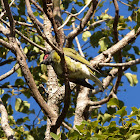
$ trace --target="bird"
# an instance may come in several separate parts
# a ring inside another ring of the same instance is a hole
[[[100,73],[99,71],[92,67],[90,65],[89,61],[88,61],[83,57],[75,50],[71,48],[63,48],[64,55],[65,61],[67,66],[68,74],[69,81],[79,85],[81,85],[88,88],[93,89],[95,88],[84,79],[89,79],[93,81],[103,92],[104,90],[104,88],[102,83],[94,74],[94,72]],[[57,52],[54,50],[50,50],[52,51],[47,51],[44,56],[43,60],[40,64],[40,65],[43,64],[48,65],[52,65],[53,68],[59,79],[64,80],[64,74],[63,69],[61,63],[61,59]]]

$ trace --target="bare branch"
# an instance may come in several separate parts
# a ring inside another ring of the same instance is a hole
[[[40,94],[34,80],[32,75],[30,71],[26,62],[25,54],[24,53],[21,47],[19,48],[18,44],[17,43],[13,32],[11,35],[11,39],[9,40],[11,45],[11,47],[14,51],[15,56],[16,54],[17,60],[18,62],[24,75],[24,77],[28,85],[32,92],[32,95],[36,101],[40,106],[42,110],[43,110],[46,115],[48,115],[52,122],[52,124],[54,124],[56,120],[57,116],[53,110],[52,110],[50,106],[48,106]],[[14,28],[14,24],[14,20],[13,20],[12,15],[8,15],[10,21],[11,19],[11,22],[13,22],[13,23],[10,23],[10,25],[13,26],[9,28],[11,29]],[[9,13],[11,14],[9,6],[6,5],[8,5],[8,1],[6,1],[8,0],[4,1],[5,7],[8,12]],[[27,3],[30,1],[26,0]]]
[[[44,0],[42,0],[43,4],[43,9],[45,13],[48,17],[52,24],[54,30],[55,36],[56,41],[58,45],[58,49],[59,47],[62,52],[63,42],[64,42],[62,37],[63,35],[62,34],[62,30],[58,30],[58,27],[62,24],[58,21],[60,20],[56,20],[53,14],[54,14],[51,6],[48,6],[48,4],[53,4],[51,3],[52,2],[48,3]],[[60,55],[61,56],[60,52],[56,52]],[[59,0],[58,2],[60,2]]]
[[[87,116],[84,116],[85,111],[89,110],[88,109],[87,107],[89,100],[89,96],[88,98],[89,92],[90,89],[85,87],[82,87],[81,85],[80,91],[79,91],[77,99],[77,103],[75,111],[74,126],[75,129],[75,125],[80,125],[83,120],[87,120]]]
[[[58,25],[60,25],[60,22],[59,24],[55,23],[58,21],[55,20],[51,7],[47,4],[51,4],[52,3],[48,3],[44,0],[42,0],[43,4],[43,9],[45,13],[48,17],[51,22],[54,29],[55,36],[57,44],[58,44],[56,49],[55,47],[55,49],[59,55],[61,59],[61,63],[63,70],[64,74],[65,86],[65,94],[64,103],[64,107],[62,111],[55,124],[51,128],[51,132],[57,133],[56,132],[58,128],[59,128],[63,121],[66,116],[70,103],[70,94],[71,92],[69,82],[68,76],[68,72],[64,56],[63,49],[63,44],[62,31],[60,30],[58,30]],[[60,2],[59,0],[58,2]],[[59,50],[58,48],[59,46]]]
[[[140,64],[140,59],[135,59],[137,60],[132,60],[128,62],[124,63],[99,63],[99,66],[103,66],[116,67],[130,66],[138,64]]]
[[[108,21],[114,18],[108,18],[110,19],[105,19],[97,21],[93,23],[85,29],[82,31],[82,33],[86,31],[90,30],[95,26],[98,24],[102,23],[103,22]]]
[[[0,66],[2,66],[6,64],[10,63],[16,60],[16,58],[12,58],[7,60],[6,60],[0,63]]]
[[[44,13],[43,9],[33,0],[30,0],[30,2],[31,2],[35,5],[37,9],[43,13]]]
[[[96,106],[104,104],[108,102],[112,97],[112,93],[110,93],[109,96],[99,101],[93,102],[95,101],[90,101],[87,103],[91,106]]]
[[[66,129],[70,131],[72,128],[69,126],[64,122],[62,122],[62,124]]]
[[[10,10],[9,3],[8,5],[8,0],[4,0],[3,2],[5,7],[6,12],[10,23],[10,35],[13,37],[15,36],[15,26],[14,19]],[[11,41],[13,42],[14,40]],[[12,38],[10,38],[12,39],[14,38]]]
[[[125,47],[126,45],[135,40],[140,33],[140,26],[136,32],[135,31],[134,29],[127,34],[124,38],[114,45],[102,53],[97,56],[92,60],[91,59],[90,63],[93,67],[98,64],[105,61],[106,60],[106,56],[110,56],[109,55],[111,56],[115,54],[117,52]]]
[[[41,27],[42,28],[43,27],[42,23],[40,23],[38,19],[33,15],[33,10],[32,12],[31,6],[29,0],[25,0],[27,8],[27,11],[30,18],[35,25],[35,27],[38,26],[37,29]]]
[[[72,17],[77,17],[79,15],[88,7],[92,0],[89,0],[87,3],[78,13],[74,14],[70,14],[67,18],[65,22],[59,27],[58,26],[58,30],[59,30],[65,26],[69,21]]]
[[[75,37],[76,36],[83,31],[83,30],[90,18],[93,14],[95,11],[98,4],[98,1],[96,0],[92,0],[91,5],[89,9],[84,17],[81,21],[80,24],[76,29],[69,33],[68,37],[67,35],[66,47],[71,47],[72,43],[72,42]]]
[[[1,39],[0,40],[0,44],[2,45],[8,49],[13,50],[13,48],[10,44],[5,41]]]
[[[119,9],[118,5],[117,0],[113,0],[113,1],[115,8],[115,17],[113,25],[113,27],[114,31],[113,29],[115,41],[117,43],[119,41],[118,36],[118,29],[117,28],[119,20]],[[117,79],[115,83],[115,85],[114,85],[112,90],[115,95],[117,92],[118,86],[119,88],[119,83],[121,82],[122,72],[123,74],[122,67],[119,67],[117,75]],[[122,63],[122,56],[121,51],[120,49],[117,53],[118,57],[118,62]]]
[[[16,21],[15,19],[15,24],[20,25],[31,27],[35,26],[33,24],[29,24],[24,22]]]
[[[13,74],[18,68],[19,70],[20,65],[18,63],[16,66],[11,69],[11,70],[4,74],[0,76],[0,81],[1,81]]]
[[[20,36],[34,46],[45,52],[46,51],[46,49],[40,46],[34,42],[32,41],[27,37],[23,35],[21,32],[16,29],[15,29],[15,31]],[[2,27],[2,25],[0,24],[0,29],[2,29],[3,28],[3,33],[6,34],[8,32],[9,32],[5,27]],[[7,27],[10,28],[10,26],[7,24],[8,23],[3,20],[3,19],[0,19],[1,22],[3,22]],[[5,31],[4,28],[6,29]],[[6,30],[7,30],[7,31]]]
[[[2,12],[1,11],[0,18],[1,18],[5,15],[6,11],[6,10]],[[11,7],[15,0],[11,0],[13,1],[9,4],[9,7]],[[4,7],[4,5],[3,0],[1,0],[1,5],[3,5],[2,7]],[[6,8],[4,8],[4,9],[5,9]]]
[[[85,57],[80,45],[77,35],[75,38],[75,42],[76,41],[79,52],[83,58],[84,57]],[[72,23],[73,30],[75,30],[75,23]]]
[[[118,0],[119,2],[129,7],[134,8],[132,6],[120,0]],[[140,7],[135,7],[135,9],[136,9],[140,8]]]
[[[4,131],[4,133],[5,133],[7,138],[9,139],[7,140],[16,140],[14,137],[14,133],[12,129],[10,127],[8,123],[8,114],[6,109],[5,106],[4,106],[2,101],[0,97],[0,106],[1,120],[1,126]]]
[[[119,41],[118,38],[118,32],[117,28],[119,19],[119,9],[118,5],[117,0],[113,0],[113,1],[115,8],[115,17],[113,25],[113,27],[114,31],[113,29],[115,39],[117,43]]]

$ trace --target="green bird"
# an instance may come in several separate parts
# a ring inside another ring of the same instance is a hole
[[[99,87],[102,91],[104,90],[102,82],[94,75],[94,71],[95,72],[101,73],[95,69],[91,67],[89,61],[88,61],[84,58],[78,54],[78,52],[70,48],[63,48],[64,54],[65,59],[68,71],[68,77],[70,81],[76,84],[77,84],[93,89],[95,88],[90,84],[85,81],[85,79],[89,79],[93,81],[94,81],[95,84],[99,86]],[[46,53],[42,62],[40,63],[43,64],[48,65],[52,65],[53,68],[59,79],[63,79],[64,77],[64,75],[61,63],[61,59],[57,52],[54,50],[51,51]]]

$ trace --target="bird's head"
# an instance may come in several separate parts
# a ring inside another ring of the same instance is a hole
[[[44,56],[43,61],[39,64],[42,65],[40,64],[50,65],[52,61],[52,53],[51,55],[52,51],[48,51],[50,52],[46,52]]]

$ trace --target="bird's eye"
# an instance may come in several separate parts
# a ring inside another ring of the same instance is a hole
[[[44,57],[44,60],[47,59],[48,55],[47,53]]]

